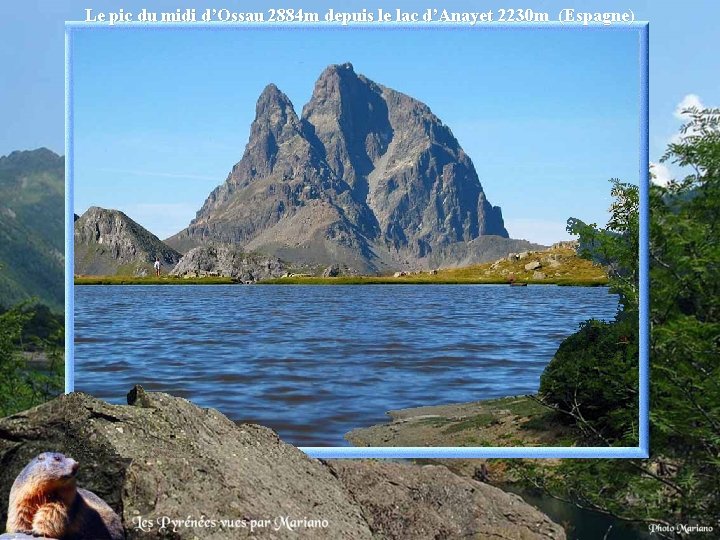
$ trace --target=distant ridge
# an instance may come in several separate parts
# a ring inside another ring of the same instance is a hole
[[[168,273],[181,258],[181,254],[168,246],[147,230],[121,211],[96,207],[92,207],[74,221],[74,274],[79,275],[104,275],[127,274],[141,275],[152,272],[155,256],[160,259],[164,273]]]
[[[508,253],[543,247],[526,241],[509,239],[500,208],[489,203],[473,164],[451,132],[426,105],[406,95],[376,83],[358,74],[350,63],[326,67],[317,81],[311,98],[298,117],[289,98],[273,84],[267,86],[258,99],[250,137],[241,160],[232,169],[224,184],[214,189],[187,228],[165,241],[182,253],[196,246],[218,243],[234,244],[248,251],[262,252],[296,264],[323,266],[338,263],[366,274],[397,269],[448,266],[493,260]]]
[[[64,290],[64,158],[44,147],[34,150],[13,152],[9,155],[0,157],[0,306],[7,307],[21,301],[35,298],[56,311],[63,311]]]

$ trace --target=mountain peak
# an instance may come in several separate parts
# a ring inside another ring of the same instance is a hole
[[[152,264],[157,256],[166,268],[174,266],[180,260],[181,254],[166,245],[150,232],[121,211],[92,206],[74,222],[75,266],[75,273],[93,275],[115,274],[121,267],[134,268],[136,273],[148,272],[152,271]]]
[[[283,125],[289,121],[297,122],[297,116],[294,110],[293,105],[289,98],[274,84],[270,82],[264,89],[257,100],[255,121],[269,120],[271,125]]]
[[[448,128],[421,101],[376,83],[355,71],[351,63],[327,65],[316,81],[310,101],[304,106],[300,121],[287,97],[274,85],[268,85],[258,100],[256,116],[242,160],[234,166],[227,182],[211,193],[192,224],[168,242],[184,249],[214,241],[240,245],[246,249],[263,251],[297,263],[313,265],[340,263],[361,271],[377,271],[413,265],[452,264],[460,260],[477,262],[491,256],[484,247],[475,253],[470,243],[481,236],[508,237],[500,209],[489,204],[472,163]],[[497,245],[515,249],[499,237]]]
[[[63,167],[65,158],[44,147],[42,147],[34,150],[13,151],[9,155],[0,157],[0,169],[14,169],[18,168],[31,170],[34,171],[49,168]]]
[[[355,74],[354,68],[351,62],[347,62],[342,64],[332,64],[327,67],[325,71],[329,70],[337,72],[342,74],[345,73],[351,74],[349,73]]]

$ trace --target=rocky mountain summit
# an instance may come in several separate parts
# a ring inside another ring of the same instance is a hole
[[[472,479],[456,476],[444,467],[369,461],[348,461],[324,463],[281,441],[271,429],[251,424],[236,424],[215,410],[199,408],[188,401],[161,393],[148,393],[136,386],[128,395],[128,405],[111,405],[81,393],[66,394],[37,408],[0,420],[0,500],[7,501],[10,487],[24,466],[39,454],[52,449],[79,461],[78,484],[104,499],[122,519],[127,539],[222,539],[229,538],[368,539],[499,538],[533,540],[565,539],[564,529],[517,496]],[[0,523],[5,523],[8,506],[0,504]],[[17,535],[4,535],[0,538],[22,538]]]
[[[180,261],[181,254],[165,244],[153,234],[120,211],[91,207],[74,222],[74,273],[86,275],[113,275],[117,273],[143,275],[152,272],[155,257],[159,258],[166,272]]]
[[[296,264],[324,266],[337,263],[367,274],[397,269],[466,264],[487,261],[511,252],[534,248],[528,242],[509,239],[500,208],[489,203],[472,162],[448,128],[420,101],[374,82],[356,73],[350,63],[326,67],[317,81],[311,98],[299,117],[287,96],[270,83],[259,97],[249,139],[241,160],[233,167],[225,182],[213,191],[188,227],[165,242],[181,252],[210,243],[236,244],[246,251],[259,251]]]

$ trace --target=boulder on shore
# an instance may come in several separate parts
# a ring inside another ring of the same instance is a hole
[[[259,281],[264,279],[281,277],[286,271],[284,263],[276,258],[256,253],[248,253],[237,247],[230,245],[219,244],[196,247],[192,249],[182,257],[170,274],[177,276],[200,276],[204,277],[217,276],[229,277],[245,283]]]
[[[0,420],[0,500],[7,501],[12,482],[25,465],[42,451],[58,451],[79,461],[78,484],[102,497],[122,518],[128,539],[175,538],[311,538],[482,538],[490,536],[524,539],[565,539],[563,529],[516,496],[470,479],[455,476],[443,467],[362,461],[324,463],[281,441],[271,429],[251,424],[236,424],[214,409],[203,409],[184,399],[161,393],[148,393],[136,386],[128,396],[128,406],[112,405],[81,393],[68,394],[25,412]],[[7,505],[1,504],[0,523],[6,522]],[[153,525],[140,529],[140,519],[150,520]],[[162,528],[163,520],[183,520],[178,524],[168,523]]]

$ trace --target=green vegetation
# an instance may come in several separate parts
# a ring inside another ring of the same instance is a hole
[[[0,418],[21,411],[42,403],[62,392],[64,367],[63,358],[63,327],[59,316],[50,316],[47,308],[32,307],[25,305],[20,305],[0,314]],[[40,363],[32,361],[32,357],[41,357]]]
[[[445,429],[443,433],[450,434],[468,430],[477,430],[482,429],[494,424],[498,423],[498,419],[493,414],[487,413],[481,413],[468,418],[456,423],[453,423]]]
[[[262,281],[262,284],[352,285],[391,284],[507,284],[512,277],[516,283],[539,284],[597,286],[606,285],[608,281],[607,275],[603,267],[590,261],[578,257],[572,249],[555,249],[541,252],[536,252],[523,259],[510,261],[505,259],[494,262],[459,268],[439,270],[435,272],[415,272],[397,277],[389,276],[349,276],[333,277],[295,276]],[[534,277],[534,270],[525,270],[525,265],[533,261],[541,262],[543,266],[540,270],[546,277]]]
[[[650,185],[650,264],[651,454],[649,459],[607,460],[565,460],[552,471],[526,463],[511,463],[530,483],[559,498],[631,520],[673,525],[678,523],[714,526],[717,533],[720,516],[720,277],[720,110],[692,110],[679,142],[671,143],[663,159],[690,170],[690,175],[665,187]],[[569,228],[580,235],[587,256],[599,256],[612,262],[610,285],[621,294],[622,311],[611,325],[589,321],[561,347],[542,379],[541,395],[579,430],[582,442],[618,446],[637,444],[636,408],[637,344],[638,286],[638,188],[614,180],[612,218],[605,230],[570,219]]]
[[[147,276],[143,277],[124,275],[117,275],[115,276],[75,276],[74,281],[75,285],[209,285],[230,284],[237,283],[232,278],[226,277],[204,277],[186,278],[166,275],[158,277],[154,276]]]
[[[578,437],[577,428],[568,424],[534,396],[516,396],[469,403],[432,406],[391,412],[393,422],[354,430],[345,436],[355,446],[449,446],[456,447],[479,446],[570,446]],[[443,463],[462,475],[469,464],[460,459],[454,466],[444,460]],[[494,479],[498,479],[503,475],[500,471],[504,466],[498,461],[491,465]]]
[[[0,157],[0,305],[8,306],[37,297],[55,311],[62,311],[64,295],[63,272],[64,234],[64,159],[45,149],[23,152],[14,152],[8,156]]]

